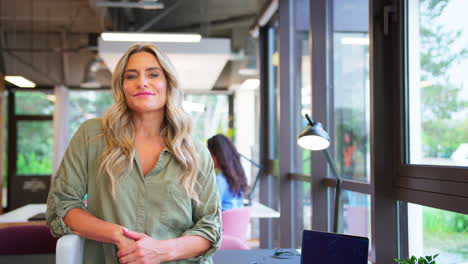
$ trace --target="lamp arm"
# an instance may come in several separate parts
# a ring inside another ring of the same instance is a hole
[[[238,153],[240,156],[248,161],[257,168],[261,169],[265,168],[262,165],[255,162],[244,155],[240,153]]]
[[[342,179],[340,175],[338,174],[333,160],[332,160],[329,152],[328,149],[325,149],[324,152],[329,166],[331,170],[333,175],[336,179],[335,197],[334,206],[334,217],[333,228],[333,232],[336,233],[338,232],[339,218],[339,210],[341,206],[341,191]]]
[[[248,206],[252,205],[252,202],[254,191],[256,187],[261,176],[262,174],[263,176],[264,169],[265,168],[261,167],[256,177],[253,185],[247,197],[248,198],[248,202],[247,204]]]
[[[328,149],[324,149],[324,151],[326,158],[331,170],[333,175],[336,179],[340,181],[342,180],[341,176],[337,173],[336,167],[332,158],[331,157],[330,153],[329,153]]]
[[[240,156],[248,161],[255,167],[259,169],[259,170],[255,179],[254,184],[253,184],[247,197],[248,201],[247,205],[249,206],[252,205],[252,201],[254,192],[257,185],[261,176],[262,176],[265,170],[264,166],[261,165],[248,158],[244,155],[240,153],[238,153]]]

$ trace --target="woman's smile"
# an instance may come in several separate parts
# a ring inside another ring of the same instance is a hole
[[[151,96],[155,94],[151,92],[150,92],[139,92],[134,95],[135,96]]]

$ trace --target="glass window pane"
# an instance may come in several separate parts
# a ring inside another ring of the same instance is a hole
[[[438,263],[451,264],[468,263],[468,215],[461,214],[429,207],[422,206],[414,204],[408,204],[408,221],[409,255],[424,256],[440,254],[435,261]]]
[[[18,115],[52,115],[54,110],[54,104],[53,100],[50,96],[53,92],[53,91],[49,94],[43,92],[25,91],[17,91],[14,93],[15,97],[15,113]]]
[[[272,204],[276,205],[279,210],[280,197],[279,164],[279,121],[279,76],[280,64],[279,57],[280,59],[279,48],[280,43],[279,34],[279,21],[275,21],[270,28],[268,42],[269,49],[268,50],[269,56],[268,81],[270,91],[272,91],[272,95],[269,99],[271,102],[272,113],[270,116],[271,118],[270,131],[272,138],[269,144],[270,151],[269,156],[270,159],[275,161],[273,168],[272,174],[274,177],[270,180],[271,186],[268,191],[271,197],[273,195]],[[280,228],[273,228],[274,233],[269,235],[272,239],[271,247],[275,248],[279,246]],[[280,221],[277,218],[272,220],[272,226],[278,226]]]
[[[73,135],[80,125],[85,121],[89,119],[98,117],[102,117],[104,113],[111,105],[114,102],[112,92],[109,90],[102,91],[69,91],[69,125],[68,129],[69,133],[68,135]]]
[[[0,161],[1,162],[3,162],[3,179],[0,179],[3,183],[2,188],[2,202],[0,206],[4,208],[7,206],[7,190],[8,178],[7,174],[8,170],[8,154],[7,150],[8,146],[8,109],[7,104],[8,98],[8,94],[7,92],[3,92],[2,98],[0,100],[2,100],[2,110],[4,126],[3,132],[3,136],[4,136],[3,140],[4,146],[3,144],[4,149],[0,150],[1,151],[3,151],[3,161]]]
[[[216,134],[221,133],[232,137],[232,131],[228,131],[229,121],[229,107],[227,95],[203,95],[187,94],[185,96],[184,109],[191,115],[193,123],[193,134],[195,138],[203,142],[207,141],[208,139]]]
[[[270,158],[278,160],[279,156],[279,125],[278,121],[279,117],[278,107],[279,99],[279,67],[280,63],[279,58],[279,25],[275,24],[271,27],[271,31],[269,35],[269,74],[269,83],[272,87],[271,91],[273,91],[272,102],[272,107],[273,111],[272,120],[273,124],[272,125],[273,130],[272,133],[273,141],[276,143],[272,145],[273,156]]]
[[[301,67],[300,72],[300,85],[299,83],[300,93],[299,98],[301,98],[301,106],[302,104],[301,112],[299,115],[301,119],[301,128],[297,131],[300,131],[308,126],[308,122],[305,117],[305,113],[311,115],[311,109],[312,111],[311,103],[312,99],[311,94],[312,91],[311,86],[311,69],[310,65],[311,61],[308,43],[309,32],[303,32],[302,34],[298,34],[299,40],[301,44],[300,63]],[[302,154],[302,170],[303,174],[307,175],[311,175],[311,151],[299,147]]]
[[[309,1],[295,1],[295,25],[296,29],[295,34],[295,63],[299,69],[296,72],[297,76],[295,77],[296,83],[297,98],[301,100],[300,106],[293,109],[298,112],[294,115],[299,119],[299,127],[294,130],[298,133],[307,126],[308,122],[304,115],[307,114],[311,115],[311,103],[312,99],[311,94],[311,60],[309,46],[309,30],[310,24],[309,5]],[[306,229],[311,230],[312,209],[311,204],[311,182],[296,182],[295,195],[299,213],[296,216],[297,227],[296,238],[296,244],[299,248],[302,243],[302,230]],[[311,174],[311,151],[301,148],[298,144],[294,144],[299,155],[298,165],[296,163],[297,172],[310,176]]]
[[[309,182],[300,182],[298,185],[298,190],[299,194],[298,197],[301,197],[302,203],[303,229],[307,230],[311,230],[312,228],[312,222],[311,224],[312,218],[312,210],[311,183]]]
[[[334,12],[334,21],[337,25],[333,32],[333,116],[334,132],[332,138],[334,144],[335,158],[337,169],[343,178],[363,182],[370,182],[370,176],[369,134],[370,128],[369,63],[369,41],[368,26],[365,22],[359,23],[360,18],[356,19],[354,14],[360,14],[364,17],[368,17],[367,1],[359,1],[359,5],[353,6],[348,5],[345,13],[339,5]],[[351,23],[344,23],[344,21],[354,21]],[[338,4],[344,1],[334,1]]]
[[[407,59],[408,67],[407,90],[408,97],[406,109],[409,114],[406,121],[409,132],[407,143],[408,161],[413,164],[468,166],[468,76],[465,71],[468,67],[468,22],[465,11],[468,7],[468,2],[464,0],[436,1],[419,0],[408,1],[407,33]]]
[[[370,195],[351,191],[343,190],[341,194],[341,204],[339,228],[338,233],[341,233],[358,236],[371,238],[371,216]],[[334,189],[331,190],[332,199],[334,202]],[[371,249],[371,240],[369,243],[369,253]],[[370,259],[371,254],[369,254]]]
[[[52,121],[17,121],[17,128],[18,132],[17,139],[18,148],[17,165],[17,174],[30,175],[52,175],[53,138],[53,125]]]

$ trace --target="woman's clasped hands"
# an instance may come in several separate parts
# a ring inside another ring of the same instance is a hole
[[[123,235],[133,240],[135,242],[127,244],[120,248],[118,248],[117,254],[119,258],[119,262],[122,264],[130,263],[133,264],[157,264],[168,261],[173,259],[173,256],[175,247],[173,240],[158,240],[154,239],[143,233],[134,232],[127,229],[123,227]]]

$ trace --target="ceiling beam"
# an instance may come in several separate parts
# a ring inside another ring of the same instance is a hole
[[[210,30],[232,29],[236,27],[245,26],[249,27],[253,21],[257,18],[257,14],[247,14],[249,15],[244,15],[226,18],[227,19],[214,20],[210,21]],[[183,31],[200,30],[200,23],[192,23],[192,24],[173,27],[164,28],[163,30],[168,32],[171,31]]]
[[[33,65],[29,62],[25,60],[13,53],[5,50],[3,54],[6,54],[10,56],[25,66],[26,66],[36,73],[40,76],[44,77],[52,83],[56,84],[60,84],[61,83],[60,80],[58,80],[52,77],[47,73],[44,72],[40,69]]]

